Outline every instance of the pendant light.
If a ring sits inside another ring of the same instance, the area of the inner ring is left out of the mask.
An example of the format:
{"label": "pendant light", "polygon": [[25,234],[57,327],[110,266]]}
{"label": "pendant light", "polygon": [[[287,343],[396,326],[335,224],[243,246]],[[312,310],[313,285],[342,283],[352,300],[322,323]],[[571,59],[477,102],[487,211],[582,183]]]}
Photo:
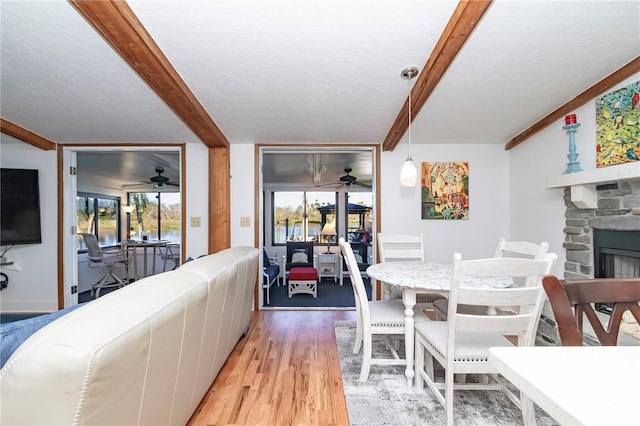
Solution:
{"label": "pendant light", "polygon": [[411,91],[411,79],[418,75],[418,68],[414,65],[410,65],[403,68],[401,72],[401,78],[408,80],[408,156],[402,167],[400,177],[400,182],[402,187],[415,187],[417,180],[417,170],[411,156],[411,121],[412,117],[411,110],[412,112]]}

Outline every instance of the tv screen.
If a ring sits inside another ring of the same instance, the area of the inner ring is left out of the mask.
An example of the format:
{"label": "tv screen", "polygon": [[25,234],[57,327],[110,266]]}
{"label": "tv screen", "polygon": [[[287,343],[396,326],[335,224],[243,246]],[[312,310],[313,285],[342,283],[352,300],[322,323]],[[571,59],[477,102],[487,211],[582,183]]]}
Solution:
{"label": "tv screen", "polygon": [[0,246],[6,246],[20,244],[32,244],[41,243],[41,229],[38,170],[28,169],[22,169],[0,168]]}

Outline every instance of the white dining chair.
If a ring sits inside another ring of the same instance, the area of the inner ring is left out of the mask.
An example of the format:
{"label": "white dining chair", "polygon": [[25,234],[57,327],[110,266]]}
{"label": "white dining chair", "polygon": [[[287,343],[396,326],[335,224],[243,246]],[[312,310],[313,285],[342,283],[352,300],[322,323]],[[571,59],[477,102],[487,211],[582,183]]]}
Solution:
{"label": "white dining chair", "polygon": [[[424,246],[423,237],[422,233],[414,235],[394,234],[389,235],[381,233],[377,233],[377,239],[378,249],[381,262],[403,261],[424,261]],[[383,299],[397,299],[402,297],[401,291],[395,289],[387,283],[381,282]],[[446,299],[445,295],[438,293],[421,293],[416,295],[416,300],[421,303],[433,304],[434,301],[440,299]]]}
{"label": "white dining chair", "polygon": [[[535,424],[535,416],[532,403],[522,392],[519,397],[509,390],[488,361],[488,348],[498,346],[514,346],[513,338],[518,346],[533,346],[545,297],[541,282],[542,277],[550,272],[555,260],[555,254],[549,254],[545,260],[514,258],[492,258],[463,261],[457,252],[454,256],[449,297],[449,316],[447,321],[418,322],[415,326],[415,357],[416,385],[421,389],[425,382],[437,399],[445,408],[447,424],[454,425],[454,390],[500,390],[521,409],[525,424]],[[523,287],[493,288],[465,287],[461,284],[468,276],[526,278],[531,285]],[[498,311],[496,315],[476,315],[457,312],[458,303],[473,306],[514,306],[513,312]],[[440,381],[434,375],[434,359],[444,368],[444,380]],[[476,381],[471,381],[469,376],[462,383],[454,380],[454,375],[479,375]]]}
{"label": "white dining chair", "polygon": [[[361,369],[359,382],[367,382],[371,365],[406,365],[406,359],[400,358],[397,351],[397,340],[404,340],[405,329],[404,327],[405,319],[403,300],[397,299],[374,301],[369,301],[367,295],[362,276],[358,267],[358,263],[350,244],[340,237],[339,243],[349,274],[354,293],[357,317],[356,326],[356,336],[352,353],[359,353],[363,349]],[[392,357],[382,358],[373,358],[373,337],[383,339]],[[419,313],[415,317],[416,322],[428,319],[422,311],[426,306],[417,303],[415,309]]]}
{"label": "white dining chair", "polygon": [[[511,241],[502,236],[498,243],[494,257],[497,258],[509,257],[514,258],[543,259],[548,252],[549,244],[546,242],[537,243],[526,241]],[[448,300],[437,300],[433,302],[436,320],[446,320],[448,312]],[[458,307],[459,312],[474,314],[481,313],[484,309],[479,306],[474,307],[470,306],[460,305]],[[517,279],[515,284],[519,286],[528,284],[522,279]]]}
{"label": "white dining chair", "polygon": [[97,299],[100,295],[102,289],[115,287],[119,288],[123,287],[129,283],[129,262],[132,257],[131,251],[122,247],[101,248],[99,244],[96,235],[92,233],[80,233],[85,243],[87,254],[86,256],[89,263],[89,268],[100,268],[104,271],[104,275],[95,283],[91,287],[91,296]]}

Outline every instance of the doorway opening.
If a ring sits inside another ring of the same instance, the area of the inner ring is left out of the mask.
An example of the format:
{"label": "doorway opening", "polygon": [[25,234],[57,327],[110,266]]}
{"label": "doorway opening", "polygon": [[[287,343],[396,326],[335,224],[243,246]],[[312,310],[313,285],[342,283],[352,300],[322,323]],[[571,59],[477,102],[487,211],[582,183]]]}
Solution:
{"label": "doorway opening", "polygon": [[[256,163],[260,184],[259,212],[258,247],[264,248],[270,258],[279,260],[281,269],[280,284],[260,291],[259,306],[263,309],[292,309],[299,308],[322,309],[353,309],[355,304],[347,270],[343,263],[338,244],[339,237],[352,242],[358,237],[358,243],[366,246],[365,262],[374,262],[376,202],[378,198],[376,186],[376,171],[379,166],[379,146],[352,147],[332,146],[293,147],[259,146]],[[313,244],[314,265],[319,274],[317,296],[295,293],[289,298],[287,288],[287,242],[309,242]],[[266,291],[270,292],[270,303],[266,305]],[[376,297],[368,286],[370,297]],[[325,271],[331,264],[333,269]]]}
{"label": "doorway opening", "polygon": [[[65,273],[63,293],[65,307],[78,303],[78,296],[87,285],[91,286],[96,270],[89,270],[83,239],[79,237],[79,232],[90,232],[97,236],[103,248],[116,247],[139,240],[165,241],[184,247],[185,215],[185,191],[179,186],[184,172],[184,144],[136,147],[131,145],[126,147],[106,145],[66,146],[63,152],[63,170],[76,170],[76,173],[63,174],[64,208],[63,226],[77,231],[63,237]],[[163,265],[164,261],[156,259],[160,252],[156,250],[145,250],[138,264],[144,264],[143,260],[149,258],[149,264]],[[137,274],[129,270],[126,274]],[[156,269],[150,273],[162,272]]]}

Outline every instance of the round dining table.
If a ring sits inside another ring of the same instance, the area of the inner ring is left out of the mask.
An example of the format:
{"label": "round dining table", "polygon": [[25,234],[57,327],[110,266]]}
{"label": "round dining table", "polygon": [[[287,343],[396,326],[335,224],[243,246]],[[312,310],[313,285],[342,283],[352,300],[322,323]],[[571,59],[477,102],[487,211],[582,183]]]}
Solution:
{"label": "round dining table", "polygon": [[[415,376],[414,365],[414,307],[416,303],[416,293],[448,293],[450,286],[452,271],[452,263],[409,261],[397,261],[395,262],[384,262],[372,265],[367,268],[366,272],[369,277],[396,287],[402,290],[402,299],[405,309],[405,346],[406,366],[405,373],[408,385],[411,387]],[[468,276],[463,275],[460,282],[463,287],[484,287],[505,288],[513,285],[513,280],[507,277],[501,278],[490,277]]]}

